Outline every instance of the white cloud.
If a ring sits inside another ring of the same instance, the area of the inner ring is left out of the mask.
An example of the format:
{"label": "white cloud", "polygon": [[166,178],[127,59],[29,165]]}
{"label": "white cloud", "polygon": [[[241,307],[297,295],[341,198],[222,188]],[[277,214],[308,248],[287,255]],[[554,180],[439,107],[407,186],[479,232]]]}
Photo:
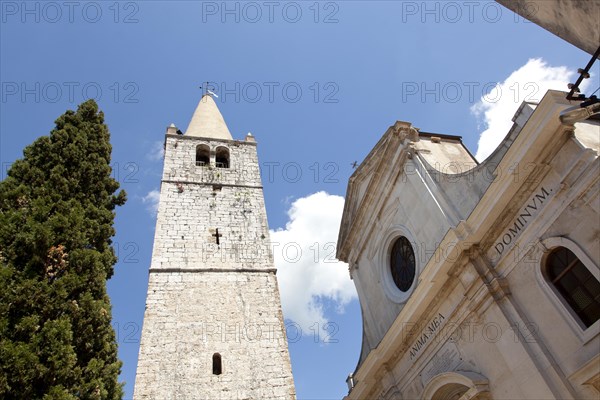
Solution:
{"label": "white cloud", "polygon": [[[481,161],[488,157],[497,147],[509,131],[512,125],[511,119],[523,101],[539,102],[549,89],[568,91],[567,84],[574,81],[576,77],[573,71],[564,66],[554,67],[550,66],[542,59],[538,58],[528,60],[526,64],[515,71],[503,82],[499,83],[471,107],[471,112],[477,116],[484,124],[486,129],[480,135],[476,156],[477,160]],[[584,81],[580,88],[584,91],[588,82]]]}
{"label": "white cloud", "polygon": [[162,141],[156,141],[151,144],[151,147],[149,153],[148,151],[147,157],[152,161],[158,161],[163,159],[164,155],[164,142]]}
{"label": "white cloud", "polygon": [[159,200],[160,196],[160,192],[157,190],[152,190],[145,195],[147,196],[142,197],[142,202],[147,205],[146,206],[147,210],[153,215],[156,215],[158,211]]}
{"label": "white cloud", "polygon": [[288,196],[287,196],[281,200],[282,204],[286,205],[286,206],[290,205],[292,201],[294,198],[294,196],[290,195]]}
{"label": "white cloud", "polygon": [[284,317],[298,323],[306,335],[311,333],[310,327],[317,323],[321,330],[328,320],[325,314],[327,306],[334,304],[336,312],[343,313],[345,305],[357,297],[355,288],[349,276],[347,264],[334,259],[335,251],[344,202],[344,198],[323,192],[318,192],[294,201],[288,211],[289,220],[285,228],[269,232],[274,243],[275,266],[279,269],[277,273],[281,294]]}

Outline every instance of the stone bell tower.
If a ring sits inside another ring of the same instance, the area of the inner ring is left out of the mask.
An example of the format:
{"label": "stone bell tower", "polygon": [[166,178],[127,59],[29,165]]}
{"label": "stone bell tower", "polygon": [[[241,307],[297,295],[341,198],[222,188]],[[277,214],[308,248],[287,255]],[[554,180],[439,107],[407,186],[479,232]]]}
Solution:
{"label": "stone bell tower", "polygon": [[251,133],[242,141],[234,140],[211,95],[206,94],[202,98],[184,135],[173,124],[166,130],[164,168],[161,184],[160,198],[134,393],[134,400],[179,399],[183,400],[212,399],[295,399],[295,392],[271,248],[255,141]]}

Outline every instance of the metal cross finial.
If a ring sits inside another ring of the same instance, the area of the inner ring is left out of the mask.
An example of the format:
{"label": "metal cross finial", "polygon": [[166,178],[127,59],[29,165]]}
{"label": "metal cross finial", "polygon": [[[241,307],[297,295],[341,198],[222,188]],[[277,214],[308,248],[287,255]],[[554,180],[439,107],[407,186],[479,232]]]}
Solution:
{"label": "metal cross finial", "polygon": [[211,82],[207,81],[202,84],[204,85],[199,86],[203,91],[203,96],[207,94],[215,95],[214,94],[215,89],[216,90],[215,86],[209,83]]}

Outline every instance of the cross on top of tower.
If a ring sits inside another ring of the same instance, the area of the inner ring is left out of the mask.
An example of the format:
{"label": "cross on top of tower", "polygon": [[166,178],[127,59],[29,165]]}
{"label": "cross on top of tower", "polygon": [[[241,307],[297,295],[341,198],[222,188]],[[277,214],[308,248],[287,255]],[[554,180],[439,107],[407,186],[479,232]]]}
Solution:
{"label": "cross on top of tower", "polygon": [[211,82],[207,81],[200,86],[199,87],[203,92],[202,97],[203,97],[208,94],[209,95],[216,97],[218,97],[215,92],[216,91],[216,87]]}

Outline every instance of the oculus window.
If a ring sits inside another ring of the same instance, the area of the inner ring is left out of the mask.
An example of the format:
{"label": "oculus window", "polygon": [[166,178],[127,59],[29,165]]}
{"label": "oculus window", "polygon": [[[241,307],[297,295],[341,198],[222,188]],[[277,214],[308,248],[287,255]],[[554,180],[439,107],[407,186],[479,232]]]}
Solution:
{"label": "oculus window", "polygon": [[409,241],[405,236],[400,236],[394,243],[391,251],[390,260],[391,275],[395,284],[401,292],[407,292],[411,287],[415,278],[415,257],[413,249]]}

